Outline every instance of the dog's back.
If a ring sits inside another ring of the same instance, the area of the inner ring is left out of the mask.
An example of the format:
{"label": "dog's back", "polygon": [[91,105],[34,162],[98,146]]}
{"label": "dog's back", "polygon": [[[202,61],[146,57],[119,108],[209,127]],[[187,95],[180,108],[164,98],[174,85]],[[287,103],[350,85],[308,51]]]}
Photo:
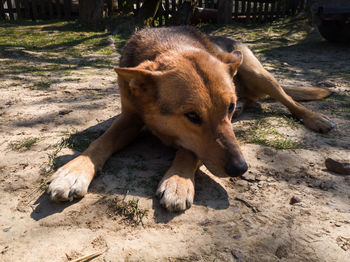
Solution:
{"label": "dog's back", "polygon": [[205,50],[213,55],[218,51],[216,46],[210,41],[208,37],[193,27],[181,26],[180,27],[160,28],[144,29],[134,34],[127,42],[122,52],[120,63],[120,67],[134,67],[146,60],[150,60],[152,61],[159,55],[169,51],[176,52],[192,49],[198,49]]}

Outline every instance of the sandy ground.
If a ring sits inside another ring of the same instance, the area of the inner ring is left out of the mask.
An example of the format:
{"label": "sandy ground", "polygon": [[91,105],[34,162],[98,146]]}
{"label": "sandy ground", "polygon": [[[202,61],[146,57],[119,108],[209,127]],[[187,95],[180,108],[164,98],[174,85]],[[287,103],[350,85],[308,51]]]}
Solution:
{"label": "sandy ground", "polygon": [[[130,146],[110,159],[102,172],[93,182],[86,197],[79,201],[63,204],[52,203],[42,188],[55,163],[56,167],[65,163],[108,127],[114,117],[120,113],[120,98],[112,66],[118,63],[119,53],[102,57],[110,62],[101,66],[79,62],[95,58],[90,56],[77,59],[65,59],[65,65],[73,67],[67,77],[56,70],[44,71],[44,78],[50,79],[49,84],[39,84],[39,88],[32,88],[43,76],[36,76],[30,71],[18,70],[23,66],[46,68],[62,61],[53,59],[60,55],[59,51],[34,51],[3,45],[0,60],[1,72],[0,127],[0,261],[67,261],[98,252],[103,253],[90,261],[328,261],[350,261],[350,177],[338,175],[325,170],[324,160],[328,157],[350,163],[350,47],[325,42],[315,32],[310,39],[294,28],[283,34],[272,26],[268,37],[259,37],[266,28],[232,28],[203,28],[213,34],[231,36],[247,42],[257,53],[265,66],[285,85],[303,85],[326,86],[336,93],[322,101],[304,103],[307,107],[330,116],[338,126],[326,135],[314,133],[293,120],[283,106],[271,100],[262,101],[260,106],[247,111],[232,126],[239,132],[243,150],[249,165],[249,172],[242,178],[216,178],[202,166],[196,176],[196,193],[194,205],[184,213],[169,213],[162,209],[154,195],[159,180],[169,166],[175,151],[162,145],[156,138],[144,133]],[[138,210],[144,210],[148,213],[139,224],[117,212],[113,201],[116,197],[128,206],[130,200],[138,200]],[[273,143],[277,134],[278,139],[295,142],[291,149],[280,149]],[[251,133],[254,128],[263,132]],[[297,200],[295,204],[290,203],[292,198]],[[254,140],[245,138],[253,135]]]}

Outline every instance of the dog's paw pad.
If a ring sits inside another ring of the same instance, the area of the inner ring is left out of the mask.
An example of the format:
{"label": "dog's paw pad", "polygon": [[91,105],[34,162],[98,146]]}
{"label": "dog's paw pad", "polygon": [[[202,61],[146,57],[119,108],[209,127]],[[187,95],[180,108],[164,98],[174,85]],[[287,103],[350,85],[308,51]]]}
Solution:
{"label": "dog's paw pad", "polygon": [[194,185],[191,179],[185,178],[175,175],[161,181],[158,188],[156,195],[160,200],[160,204],[165,208],[170,211],[183,211],[192,206],[194,195]]}

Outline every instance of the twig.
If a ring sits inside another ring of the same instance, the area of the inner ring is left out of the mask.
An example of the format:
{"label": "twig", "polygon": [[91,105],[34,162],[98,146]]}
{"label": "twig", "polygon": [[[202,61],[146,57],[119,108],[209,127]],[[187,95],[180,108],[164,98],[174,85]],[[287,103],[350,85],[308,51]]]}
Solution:
{"label": "twig", "polygon": [[71,261],[72,262],[83,262],[95,257],[102,255],[105,252],[103,251],[99,251],[101,252],[96,252],[89,255],[86,255],[84,256]]}
{"label": "twig", "polygon": [[260,212],[260,210],[256,207],[253,206],[245,200],[238,197],[235,197],[235,201],[236,200],[242,203],[252,210],[254,213]]}

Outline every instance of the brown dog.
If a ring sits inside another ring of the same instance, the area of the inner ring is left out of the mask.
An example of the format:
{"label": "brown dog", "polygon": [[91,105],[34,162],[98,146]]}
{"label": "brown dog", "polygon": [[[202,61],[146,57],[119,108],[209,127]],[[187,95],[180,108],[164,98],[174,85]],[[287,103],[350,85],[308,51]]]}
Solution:
{"label": "brown dog", "polygon": [[[276,99],[286,106],[294,116],[303,121],[306,126],[315,131],[327,132],[335,125],[325,116],[310,111],[287,95],[272,75],[265,70],[250,50],[245,46],[227,38],[217,37],[209,38],[192,27],[174,27],[172,28],[146,29],[134,34],[125,45],[120,62],[120,67],[116,67],[121,95],[122,113],[105,133],[91,144],[82,154],[62,167],[52,176],[48,191],[54,200],[71,200],[75,197],[81,197],[85,195],[96,171],[102,168],[106,160],[115,152],[121,149],[134,139],[144,125],[165,143],[178,148],[173,164],[160,182],[157,192],[161,204],[169,210],[184,210],[192,205],[194,195],[194,177],[200,161],[214,174],[220,176],[241,176],[248,168],[232,128],[231,120],[235,110],[238,98],[248,103],[267,95]],[[319,88],[289,90],[291,96],[312,99],[319,99],[329,95],[329,91]]]}

